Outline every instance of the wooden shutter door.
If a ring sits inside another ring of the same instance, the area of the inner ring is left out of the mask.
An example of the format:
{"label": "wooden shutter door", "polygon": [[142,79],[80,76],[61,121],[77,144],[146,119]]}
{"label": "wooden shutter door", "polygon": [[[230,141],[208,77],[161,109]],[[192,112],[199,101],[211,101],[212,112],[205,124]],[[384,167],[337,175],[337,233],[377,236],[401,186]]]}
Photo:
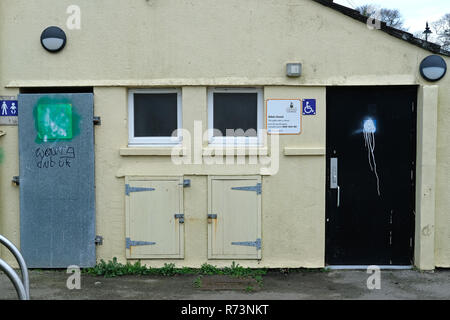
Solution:
{"label": "wooden shutter door", "polygon": [[208,248],[209,258],[214,259],[261,259],[261,177],[209,177],[209,207],[208,232],[209,244]]}
{"label": "wooden shutter door", "polygon": [[184,216],[178,216],[183,214],[183,181],[182,177],[153,178],[149,177],[126,177],[125,193],[126,195],[126,246],[127,258],[183,258],[184,254]]}

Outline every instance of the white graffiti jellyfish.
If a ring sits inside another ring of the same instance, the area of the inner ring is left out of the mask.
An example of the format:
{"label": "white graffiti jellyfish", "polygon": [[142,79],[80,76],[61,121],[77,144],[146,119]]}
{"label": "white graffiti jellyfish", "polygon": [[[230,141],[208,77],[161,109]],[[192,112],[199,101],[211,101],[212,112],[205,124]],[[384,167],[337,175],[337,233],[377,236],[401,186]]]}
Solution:
{"label": "white graffiti jellyfish", "polygon": [[379,176],[378,176],[376,163],[374,149],[375,151],[375,139],[376,125],[375,121],[371,119],[366,119],[368,120],[364,120],[363,128],[363,132],[365,143],[366,148],[367,146],[368,152],[368,157],[369,163],[371,170],[375,174],[377,182],[377,190],[379,197],[380,195],[380,185]]}

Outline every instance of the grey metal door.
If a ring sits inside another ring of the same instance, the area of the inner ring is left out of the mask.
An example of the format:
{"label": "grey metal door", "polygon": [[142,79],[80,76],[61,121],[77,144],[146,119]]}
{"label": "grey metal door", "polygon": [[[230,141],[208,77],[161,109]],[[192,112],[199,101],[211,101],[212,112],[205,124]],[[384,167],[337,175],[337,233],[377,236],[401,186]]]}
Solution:
{"label": "grey metal door", "polygon": [[19,147],[20,169],[20,224],[21,250],[28,266],[32,268],[65,268],[71,265],[86,267],[95,265],[95,211],[93,110],[93,93],[76,94],[19,94]]}

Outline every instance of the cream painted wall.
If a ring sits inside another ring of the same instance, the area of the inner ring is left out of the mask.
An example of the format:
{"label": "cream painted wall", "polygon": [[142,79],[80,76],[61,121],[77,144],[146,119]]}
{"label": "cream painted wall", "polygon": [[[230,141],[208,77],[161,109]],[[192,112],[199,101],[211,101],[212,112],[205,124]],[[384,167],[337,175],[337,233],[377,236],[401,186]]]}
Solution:
{"label": "cream painted wall", "polygon": [[[325,148],[325,85],[351,85],[428,84],[419,75],[419,62],[431,53],[379,31],[371,31],[363,24],[309,0],[276,1],[272,0],[186,0],[78,0],[82,15],[81,30],[68,30],[66,26],[66,9],[74,1],[58,0],[1,0],[0,5],[0,95],[16,95],[19,87],[70,86],[95,86],[95,114],[102,117],[102,125],[95,127],[97,234],[104,235],[104,245],[97,248],[97,257],[107,260],[115,256],[123,261],[125,257],[125,242],[124,175],[183,174],[192,180],[192,188],[185,188],[185,254],[185,260],[177,261],[177,265],[198,266],[206,260],[207,174],[258,174],[258,166],[173,166],[169,156],[120,156],[120,149],[127,147],[127,87],[175,86],[183,88],[183,126],[192,132],[195,120],[207,121],[207,86],[264,86],[264,98],[318,98],[318,115],[303,118],[303,133],[298,136],[283,136],[280,141],[280,171],[275,176],[263,176],[263,258],[259,265],[275,267],[320,267],[324,265],[325,159],[324,155],[306,156],[284,156],[284,148]],[[450,121],[449,75],[438,84],[439,88],[436,164],[435,265],[450,268],[450,165],[450,133],[447,125]],[[12,176],[19,174],[17,127],[0,126],[7,134],[0,139],[5,156],[0,168],[0,231],[15,243],[19,243],[19,191],[10,183]],[[39,40],[41,30],[50,25],[59,25],[67,32],[68,44],[60,54],[50,54],[42,49]],[[293,79],[285,77],[285,63],[297,60],[303,64],[303,77]],[[258,262],[244,261],[245,265],[256,266]],[[213,261],[228,265],[229,261]]]}
{"label": "cream painted wall", "polygon": [[[449,125],[450,121],[450,82],[447,74],[445,82],[439,85],[437,123],[437,141],[436,160],[437,164],[436,175],[436,194],[435,239],[435,266],[450,268],[450,188],[449,184],[450,178],[450,129]],[[447,58],[447,64],[449,63]]]}
{"label": "cream painted wall", "polygon": [[[0,126],[0,130],[6,134],[0,137],[0,149],[3,154],[3,158],[0,164],[0,233],[6,237],[15,244],[18,244],[20,236],[19,231],[19,188],[12,183],[12,177],[18,175],[19,170],[18,159],[18,126]],[[14,260],[13,256],[2,246],[0,246],[0,256],[8,261]],[[2,90],[0,95],[13,96],[17,94],[17,90],[13,89]]]}
{"label": "cream painted wall", "polygon": [[[171,85],[210,84],[257,84],[264,85],[277,84],[306,85],[329,84],[414,83],[420,81],[417,65],[427,52],[379,31],[371,31],[362,23],[308,0],[277,1],[271,0],[226,1],[216,0],[116,0],[76,1],[81,9],[81,30],[68,30],[66,26],[66,9],[73,1],[42,0],[38,2],[22,0],[3,0],[0,5],[2,16],[2,80],[4,85],[68,85],[72,83],[97,85],[124,84],[145,86],[149,84]],[[43,50],[39,40],[42,30],[49,25],[59,25],[66,30],[68,38],[67,46],[61,54],[52,55]],[[296,79],[285,78],[285,63],[289,61],[303,61],[303,77]]]}
{"label": "cream painted wall", "polygon": [[[239,171],[245,174],[258,173],[258,166],[225,166],[191,165],[179,166],[172,163],[170,156],[119,156],[119,148],[127,146],[127,90],[123,88],[95,88],[95,114],[102,117],[102,125],[95,128],[96,176],[97,233],[104,236],[104,244],[98,247],[98,257],[106,260],[116,257],[121,261],[125,261],[125,216],[124,175],[185,175],[185,179],[191,179],[191,187],[184,189],[185,221],[185,260],[173,260],[179,266],[189,266],[198,267],[207,260],[207,175],[232,175]],[[303,117],[303,134],[296,136],[285,136],[281,138],[279,153],[280,161],[280,170],[276,175],[263,177],[262,212],[263,252],[261,261],[240,261],[240,263],[252,266],[291,267],[320,267],[324,265],[325,156],[283,156],[284,146],[302,148],[325,147],[325,88],[303,87],[265,87],[264,92],[266,99],[277,98],[295,99],[301,97],[316,98],[319,108],[316,116]],[[202,121],[206,124],[206,87],[184,87],[182,91],[183,97],[183,126],[193,132],[194,121]],[[142,262],[161,267],[168,260],[152,261],[145,260]],[[215,265],[230,265],[230,260],[213,260]],[[118,138],[111,139],[111,135]]]}

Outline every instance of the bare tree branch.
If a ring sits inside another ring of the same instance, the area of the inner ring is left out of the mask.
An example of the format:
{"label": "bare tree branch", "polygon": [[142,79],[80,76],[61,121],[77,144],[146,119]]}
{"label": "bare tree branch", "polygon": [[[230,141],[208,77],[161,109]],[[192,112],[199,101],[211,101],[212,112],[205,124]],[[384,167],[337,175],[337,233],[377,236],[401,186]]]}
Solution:
{"label": "bare tree branch", "polygon": [[404,20],[399,10],[395,9],[381,8],[378,6],[371,4],[366,4],[356,8],[361,14],[368,17],[372,17],[380,20],[381,21],[386,23],[386,25],[395,28],[405,30],[404,25]]}
{"label": "bare tree branch", "polygon": [[435,33],[437,38],[437,42],[446,50],[450,50],[450,13],[447,13],[440,19],[436,21],[431,23],[431,25]]}

